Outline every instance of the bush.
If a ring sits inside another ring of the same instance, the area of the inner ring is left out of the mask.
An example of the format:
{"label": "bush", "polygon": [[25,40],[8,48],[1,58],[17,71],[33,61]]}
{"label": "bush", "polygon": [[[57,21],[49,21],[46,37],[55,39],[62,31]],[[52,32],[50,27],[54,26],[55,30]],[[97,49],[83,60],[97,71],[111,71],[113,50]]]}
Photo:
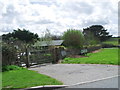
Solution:
{"label": "bush", "polygon": [[82,48],[83,47],[84,39],[83,35],[80,30],[70,29],[65,32],[64,33],[63,37],[64,41],[64,45],[70,48]]}
{"label": "bush", "polygon": [[102,44],[102,48],[111,48],[116,46],[112,44]]}
{"label": "bush", "polygon": [[6,43],[2,43],[2,66],[11,65],[12,65],[16,62],[17,58],[17,52],[16,48],[12,45]]}
{"label": "bush", "polygon": [[3,66],[2,68],[2,72],[13,70],[20,70],[24,68],[14,65],[6,65],[8,66]]}
{"label": "bush", "polygon": [[90,52],[101,49],[101,45],[97,45],[95,46],[91,46],[87,47],[88,52]]}

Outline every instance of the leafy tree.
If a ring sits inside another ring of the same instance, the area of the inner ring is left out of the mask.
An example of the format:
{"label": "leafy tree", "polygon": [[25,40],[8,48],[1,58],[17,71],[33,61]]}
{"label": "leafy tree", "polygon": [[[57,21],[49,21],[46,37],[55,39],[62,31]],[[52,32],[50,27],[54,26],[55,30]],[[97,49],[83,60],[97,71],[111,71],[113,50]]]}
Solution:
{"label": "leafy tree", "polygon": [[14,37],[7,37],[11,34],[9,32],[8,36],[4,37],[6,36],[4,35],[3,39],[0,44],[2,49],[1,48],[2,53],[1,51],[2,55],[2,66],[9,65],[16,64],[17,60],[18,60],[17,57],[17,48],[15,46],[15,42],[17,39],[12,38]]}
{"label": "leafy tree", "polygon": [[52,36],[52,40],[61,40],[63,38],[61,36],[53,35]]}
{"label": "leafy tree", "polygon": [[[22,30],[18,28],[18,29],[13,31],[12,33],[4,34],[2,36],[4,41],[7,42],[12,43],[16,40],[14,39],[20,40],[22,43],[22,45],[19,43],[20,44],[17,44],[20,49],[21,47],[19,46],[21,45],[22,47],[22,49],[24,49],[26,54],[25,53],[26,59],[26,66],[29,67],[30,65],[29,64],[28,51],[28,47],[29,47],[33,44],[39,39],[37,34],[35,34],[25,29]],[[14,40],[10,40],[10,38],[13,38]]]}
{"label": "leafy tree", "polygon": [[108,40],[111,36],[112,38],[112,35],[109,35],[109,31],[108,33],[107,30],[101,25],[93,25],[87,28],[83,29],[83,33],[85,37],[87,37],[91,34],[98,40],[102,41],[100,42]]}
{"label": "leafy tree", "polygon": [[2,66],[15,64],[17,60],[17,50],[16,49],[12,44],[2,43]]}
{"label": "leafy tree", "polygon": [[80,30],[70,29],[69,29],[65,32],[64,33],[63,37],[65,46],[75,48],[81,48],[82,47],[84,42],[84,38]]}
{"label": "leafy tree", "polygon": [[48,29],[46,29],[45,34],[43,38],[43,40],[48,44],[46,45],[50,46],[52,39],[52,35]]}
{"label": "leafy tree", "polygon": [[85,41],[85,45],[95,45],[99,43],[99,40],[96,38],[95,37],[93,34],[94,33],[88,32],[86,32],[88,33],[84,35]]}

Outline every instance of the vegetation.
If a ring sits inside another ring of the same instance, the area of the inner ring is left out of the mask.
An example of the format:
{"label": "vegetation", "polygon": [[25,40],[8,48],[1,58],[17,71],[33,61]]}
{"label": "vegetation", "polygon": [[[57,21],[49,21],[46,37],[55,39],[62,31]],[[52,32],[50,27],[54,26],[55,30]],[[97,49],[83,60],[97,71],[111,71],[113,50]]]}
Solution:
{"label": "vegetation", "polygon": [[[16,45],[18,50],[19,48],[20,52],[25,52],[25,57],[26,55],[25,62],[27,67],[31,66],[29,65],[28,54],[28,47],[30,47],[32,43],[33,45],[36,41],[37,40],[39,39],[37,34],[35,34],[29,31],[24,29],[22,30],[18,28],[18,30],[14,30],[12,33],[4,34],[2,35],[3,41],[9,45],[9,43],[12,43],[15,48]],[[18,39],[20,41],[18,44]],[[10,46],[9,46],[10,48],[12,47]]]}
{"label": "vegetation", "polygon": [[44,38],[43,36],[43,41],[45,41],[48,46],[50,46],[52,39],[52,35],[48,29],[46,29],[45,34]]}
{"label": "vegetation", "polygon": [[26,88],[35,86],[46,85],[59,85],[63,84],[61,82],[54,79],[48,76],[41,74],[37,73],[37,72],[25,69],[20,69],[22,70],[13,70],[5,72],[2,73],[2,87],[5,88]]}
{"label": "vegetation", "polygon": [[[101,25],[93,25],[87,28],[83,29],[83,33],[86,38],[87,38],[91,37],[89,35],[92,35],[95,39],[96,37],[98,41],[99,40],[101,42],[108,40],[111,36],[112,38],[112,35],[109,35],[109,34],[105,28]],[[89,38],[91,39],[93,38]]]}
{"label": "vegetation", "polygon": [[103,42],[103,44],[107,44],[118,45],[119,43],[118,42],[119,38],[116,38],[112,37],[112,38],[108,40]]}
{"label": "vegetation", "polygon": [[82,48],[83,47],[84,39],[84,38],[80,30],[70,29],[69,29],[65,32],[64,33],[63,37],[65,46],[75,48]]}
{"label": "vegetation", "polygon": [[[3,70],[2,74],[0,71],[0,81],[2,79],[3,88],[26,88],[35,86],[46,85],[59,85],[63,84],[63,83],[52,78],[48,76],[41,74],[38,73],[34,71],[28,70],[24,68],[16,66],[14,65],[19,65],[18,62],[19,61],[23,60],[26,64],[27,67],[31,66],[29,64],[29,58],[33,61],[36,60],[35,57],[39,59],[39,55],[30,55],[30,57],[28,58],[29,52],[28,50],[37,40],[46,41],[49,46],[51,42],[51,40],[60,40],[61,38],[61,36],[52,36],[52,35],[49,30],[46,30],[44,37],[43,37],[39,39],[38,35],[33,33],[29,31],[24,29],[22,30],[18,28],[18,29],[13,31],[12,33],[4,34],[2,36],[3,40],[2,45],[2,65],[3,63],[2,72]],[[64,33],[62,38],[64,39],[64,45],[69,48],[76,49],[87,48],[85,47],[89,48],[95,45],[96,47],[101,41],[103,45],[104,44],[109,44],[118,45],[118,38],[113,38],[108,41],[108,39],[113,35],[109,35],[109,33],[105,30],[103,26],[99,25],[94,25],[84,29],[82,34],[80,30],[70,29],[69,29],[65,32]],[[71,57],[65,58],[62,62],[62,63],[66,63],[85,64],[107,64],[120,65],[120,62],[118,62],[118,50],[120,50],[120,49],[114,48],[112,49],[101,49],[100,52],[94,53],[88,53],[86,57],[78,58],[69,58]],[[48,52],[46,55],[44,52],[43,56],[46,57],[50,57],[51,55],[52,54]],[[36,50],[40,50],[42,48],[40,47],[36,47]],[[66,47],[62,46],[60,47],[64,47],[64,48]],[[1,75],[2,76],[4,77],[1,78]],[[55,46],[58,47],[60,46]]]}
{"label": "vegetation", "polygon": [[52,35],[51,39],[52,37],[52,40],[61,40],[63,38],[60,36],[56,35]]}
{"label": "vegetation", "polygon": [[2,74],[0,72],[0,90],[2,90]]}
{"label": "vegetation", "polygon": [[120,66],[120,61],[118,64],[118,55],[119,57],[118,53],[118,49],[116,48],[112,48],[110,49],[101,49],[100,52],[94,53],[89,53],[88,52],[87,57],[79,58],[71,58],[69,57],[64,59],[62,63],[68,63],[71,64],[69,63],[80,64],[109,64],[118,65],[119,64]]}
{"label": "vegetation", "polygon": [[14,48],[13,44],[9,43],[10,44],[4,43],[2,43],[2,66],[8,65],[15,64],[15,63],[17,59],[17,51],[15,47]]}
{"label": "vegetation", "polygon": [[22,30],[18,28],[18,29],[13,31],[12,33],[4,34],[2,36],[3,40],[7,40],[12,37],[15,38],[16,38],[26,43],[34,43],[36,39],[37,41],[39,39],[37,34],[35,34],[31,32],[28,30],[24,29]]}
{"label": "vegetation", "polygon": [[20,70],[24,68],[20,67],[19,67],[15,65],[6,65],[8,66],[3,66],[2,68],[2,72],[13,70]]}

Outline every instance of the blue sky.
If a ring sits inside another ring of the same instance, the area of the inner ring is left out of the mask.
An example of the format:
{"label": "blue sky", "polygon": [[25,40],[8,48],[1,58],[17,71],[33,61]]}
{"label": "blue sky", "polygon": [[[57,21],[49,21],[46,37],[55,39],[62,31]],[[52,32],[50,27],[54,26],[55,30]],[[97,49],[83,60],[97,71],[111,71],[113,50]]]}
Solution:
{"label": "blue sky", "polygon": [[68,29],[77,29],[82,30],[82,29],[92,25],[103,25],[108,31],[111,34],[115,36],[118,36],[118,1],[116,0],[0,0],[0,10],[1,8],[0,17],[0,35],[13,31],[13,29],[22,28],[20,29],[24,28],[29,30],[32,32],[36,33],[40,36],[44,35],[46,29],[49,29],[51,33],[56,34],[54,35],[59,35],[61,34]]}

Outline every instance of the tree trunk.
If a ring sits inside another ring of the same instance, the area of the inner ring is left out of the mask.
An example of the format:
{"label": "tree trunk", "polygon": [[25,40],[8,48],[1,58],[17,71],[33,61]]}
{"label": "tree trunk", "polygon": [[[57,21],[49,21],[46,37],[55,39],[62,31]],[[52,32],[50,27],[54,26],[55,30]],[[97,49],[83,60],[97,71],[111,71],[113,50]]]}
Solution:
{"label": "tree trunk", "polygon": [[26,67],[29,68],[30,67],[29,60],[29,55],[28,50],[26,45],[26,52],[25,50],[26,55],[25,53],[26,57]]}

